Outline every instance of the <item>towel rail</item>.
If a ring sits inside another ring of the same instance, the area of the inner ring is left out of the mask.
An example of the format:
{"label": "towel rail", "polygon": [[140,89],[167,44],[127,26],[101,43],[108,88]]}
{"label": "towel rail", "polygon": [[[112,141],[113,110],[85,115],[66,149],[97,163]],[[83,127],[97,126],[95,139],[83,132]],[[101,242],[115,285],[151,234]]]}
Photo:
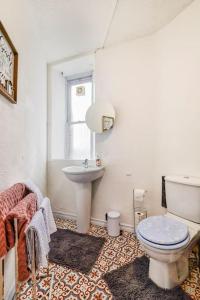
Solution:
{"label": "towel rail", "polygon": [[19,287],[18,272],[18,221],[15,217],[14,219],[14,224],[15,240],[15,299],[17,299],[19,291]]}
{"label": "towel rail", "polygon": [[37,295],[36,284],[36,269],[35,252],[35,234],[33,230],[31,230],[31,234],[32,248],[32,299],[35,300],[36,300]]}
{"label": "towel rail", "polygon": [[[18,227],[18,222],[16,218],[14,219],[14,223],[15,241],[15,299],[17,299],[19,283],[18,280],[18,255],[17,251],[18,245],[18,230],[17,225]],[[1,257],[3,258],[0,258],[0,300],[4,300],[5,298],[4,280],[5,264],[5,257]]]}
{"label": "towel rail", "polygon": [[4,257],[2,258],[0,258],[0,300],[4,300]]}
{"label": "towel rail", "polygon": [[[31,272],[32,290],[32,298],[33,300],[37,300],[37,288],[36,267],[36,262],[35,241],[35,234],[33,230],[31,231],[32,249]],[[19,263],[18,258],[18,222],[17,218],[14,218],[14,223],[15,243],[15,297],[14,295],[15,300],[19,299],[18,298],[20,288],[19,275],[18,275],[19,270],[18,263]],[[5,263],[5,257],[1,258],[0,259],[0,300],[4,300],[5,299],[4,286],[4,275],[5,267],[4,269]],[[49,300],[51,299],[53,282],[54,280],[54,274],[51,274],[49,270],[49,262],[48,264],[47,271],[47,275],[44,277],[49,277],[51,278],[49,284],[50,284],[49,295]]]}
{"label": "towel rail", "polygon": [[[37,287],[36,268],[36,261],[35,242],[35,234],[33,230],[31,230],[32,251],[31,270],[32,290],[32,300],[37,300]],[[16,284],[15,293],[15,299],[17,300],[19,292],[20,285],[18,277],[18,223],[17,219],[14,219],[15,240],[15,280]],[[48,264],[47,271],[47,275],[44,277],[48,276],[51,277],[50,283],[49,296],[49,300],[51,299],[51,293],[53,282],[54,276],[51,276],[50,272],[49,271],[49,262]],[[2,300],[4,300],[3,297]]]}

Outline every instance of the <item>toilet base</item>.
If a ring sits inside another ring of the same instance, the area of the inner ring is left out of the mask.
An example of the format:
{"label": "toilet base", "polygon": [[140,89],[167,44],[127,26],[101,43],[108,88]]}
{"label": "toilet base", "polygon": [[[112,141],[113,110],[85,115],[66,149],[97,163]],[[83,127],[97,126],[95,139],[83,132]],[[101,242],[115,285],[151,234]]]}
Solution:
{"label": "toilet base", "polygon": [[176,261],[171,263],[163,262],[150,258],[149,271],[149,276],[152,281],[158,286],[165,289],[171,289],[181,284],[188,276],[189,271],[188,262],[188,257],[182,256]]}

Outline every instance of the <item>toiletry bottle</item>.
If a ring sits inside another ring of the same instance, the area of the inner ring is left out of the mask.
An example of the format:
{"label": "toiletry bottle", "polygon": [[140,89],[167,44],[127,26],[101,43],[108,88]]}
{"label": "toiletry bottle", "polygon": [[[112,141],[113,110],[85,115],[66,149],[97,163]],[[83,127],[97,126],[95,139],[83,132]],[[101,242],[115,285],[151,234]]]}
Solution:
{"label": "toiletry bottle", "polygon": [[99,167],[101,166],[101,160],[99,155],[97,155],[96,158],[96,166]]}

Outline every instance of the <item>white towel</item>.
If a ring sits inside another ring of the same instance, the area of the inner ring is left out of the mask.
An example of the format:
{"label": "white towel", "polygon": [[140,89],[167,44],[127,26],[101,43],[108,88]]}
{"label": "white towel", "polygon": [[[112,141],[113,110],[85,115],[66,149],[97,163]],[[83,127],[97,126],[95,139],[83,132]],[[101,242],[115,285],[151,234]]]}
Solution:
{"label": "white towel", "polygon": [[27,186],[28,190],[29,189],[37,195],[37,208],[39,209],[40,206],[42,202],[43,198],[43,196],[40,190],[34,182],[30,179],[27,179],[22,182]]}
{"label": "white towel", "polygon": [[49,198],[45,197],[42,202],[40,206],[40,208],[43,214],[46,227],[46,229],[48,236],[49,242],[50,240],[50,235],[55,232],[57,231],[56,225],[55,222],[52,211],[51,206],[51,204]]}
{"label": "white towel", "polygon": [[27,228],[26,233],[26,243],[27,247],[28,261],[30,267],[32,260],[32,246],[33,244],[31,232],[32,231],[34,232],[35,240],[35,250],[36,266],[37,270],[40,266],[47,267],[48,263],[47,260],[47,256],[49,252],[49,244],[48,235],[46,231],[46,227],[44,219],[44,217],[41,210],[40,210],[36,212]]}

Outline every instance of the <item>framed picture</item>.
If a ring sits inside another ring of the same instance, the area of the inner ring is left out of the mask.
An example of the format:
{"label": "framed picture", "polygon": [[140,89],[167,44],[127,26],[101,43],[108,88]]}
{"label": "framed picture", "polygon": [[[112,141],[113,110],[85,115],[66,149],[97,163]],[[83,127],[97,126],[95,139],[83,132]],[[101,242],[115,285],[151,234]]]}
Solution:
{"label": "framed picture", "polygon": [[113,128],[114,124],[114,119],[113,117],[103,116],[102,119],[102,127],[103,131],[106,131]]}
{"label": "framed picture", "polygon": [[1,22],[0,23],[0,93],[10,101],[13,103],[17,103],[17,82],[18,62],[18,54],[13,44],[6,31]]}

